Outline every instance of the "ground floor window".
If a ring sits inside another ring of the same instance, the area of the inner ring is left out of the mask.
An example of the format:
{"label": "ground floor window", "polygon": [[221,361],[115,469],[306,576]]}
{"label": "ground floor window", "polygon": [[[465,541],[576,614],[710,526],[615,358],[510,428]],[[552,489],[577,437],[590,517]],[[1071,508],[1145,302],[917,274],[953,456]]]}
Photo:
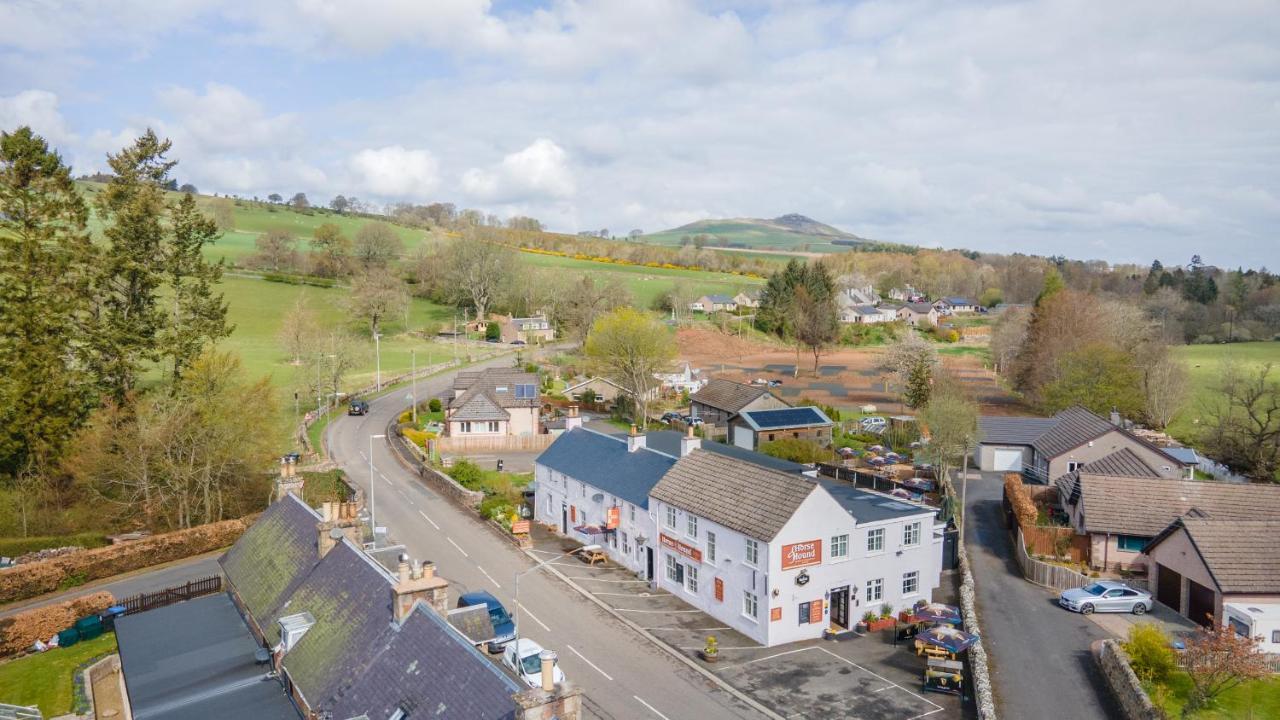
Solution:
{"label": "ground floor window", "polygon": [[1126,535],[1121,535],[1117,536],[1117,550],[1128,552],[1140,552],[1144,549],[1148,542],[1148,538]]}
{"label": "ground floor window", "polygon": [[913,571],[903,574],[902,591],[903,595],[909,595],[918,592],[919,586],[919,571]]}
{"label": "ground floor window", "polygon": [[697,593],[698,589],[698,567],[690,564],[685,567],[685,589],[690,593]]}
{"label": "ground floor window", "polygon": [[755,620],[758,618],[758,600],[755,594],[748,591],[744,591],[743,598],[743,615]]}
{"label": "ground floor window", "polygon": [[668,580],[674,583],[680,584],[684,584],[684,569],[683,565],[679,563],[673,555],[665,555],[666,574]]}
{"label": "ground floor window", "polygon": [[866,598],[867,602],[875,602],[883,599],[883,579],[874,579],[868,581],[866,585]]}
{"label": "ground floor window", "polygon": [[622,541],[622,547],[623,553],[629,555],[631,551],[630,547],[628,534],[625,531],[621,533]]}

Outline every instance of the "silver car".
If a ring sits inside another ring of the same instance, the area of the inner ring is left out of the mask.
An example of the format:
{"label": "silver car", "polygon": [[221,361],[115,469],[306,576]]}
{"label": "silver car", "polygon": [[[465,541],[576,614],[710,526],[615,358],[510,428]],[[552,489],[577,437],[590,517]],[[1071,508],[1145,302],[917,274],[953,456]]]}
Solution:
{"label": "silver car", "polygon": [[1139,616],[1151,610],[1153,603],[1151,593],[1132,588],[1118,581],[1100,580],[1086,586],[1065,591],[1060,595],[1059,604],[1066,609],[1084,614],[1090,614],[1094,612],[1128,612]]}

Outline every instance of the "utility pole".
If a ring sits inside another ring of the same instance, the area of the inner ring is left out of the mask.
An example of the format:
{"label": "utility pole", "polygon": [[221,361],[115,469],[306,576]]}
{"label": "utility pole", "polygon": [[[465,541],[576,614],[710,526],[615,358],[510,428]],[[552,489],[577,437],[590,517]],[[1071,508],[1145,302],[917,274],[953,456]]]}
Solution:
{"label": "utility pole", "polygon": [[380,353],[380,333],[374,331],[373,336],[375,341],[376,355],[376,377],[375,384],[377,390],[381,391],[381,376]]}
{"label": "utility pole", "polygon": [[416,349],[411,349],[411,361],[412,367],[411,371],[412,387],[412,421],[416,429],[417,421],[417,414],[418,404],[416,392]]}

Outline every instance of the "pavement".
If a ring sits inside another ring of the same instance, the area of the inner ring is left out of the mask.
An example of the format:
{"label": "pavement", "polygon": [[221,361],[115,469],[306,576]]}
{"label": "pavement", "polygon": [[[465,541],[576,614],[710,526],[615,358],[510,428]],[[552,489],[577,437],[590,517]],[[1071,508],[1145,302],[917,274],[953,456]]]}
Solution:
{"label": "pavement", "polygon": [[216,559],[224,552],[220,550],[215,552],[192,557],[83,585],[67,591],[49,594],[29,600],[7,605],[0,609],[0,619],[27,610],[73,599],[100,591],[109,591],[118,600],[142,593],[153,592],[222,573]]}
{"label": "pavement", "polygon": [[1018,719],[1052,717],[1056,720],[1119,720],[1123,717],[1110,695],[1089,651],[1091,642],[1113,636],[1103,624],[1083,615],[1062,610],[1056,603],[1057,593],[1025,581],[1013,557],[1013,544],[1002,522],[1002,486],[1001,473],[972,473],[968,482],[966,508],[966,546],[975,583],[980,626],[988,654],[999,717]]}
{"label": "pavement", "polygon": [[[415,474],[400,465],[384,442],[373,443],[373,473],[369,468],[369,436],[384,433],[389,422],[403,409],[404,402],[397,392],[372,401],[369,415],[358,417],[342,416],[329,424],[325,431],[331,455],[352,480],[376,496],[376,523],[388,528],[391,541],[404,544],[413,557],[435,562],[438,573],[450,581],[451,602],[462,592],[479,589],[490,590],[514,613],[519,609],[520,633],[557,652],[567,679],[583,690],[585,715],[606,720],[642,718],[709,720],[770,717],[655,645],[618,618],[544,569],[536,570],[530,557],[505,540],[490,526],[425,486]],[[453,381],[450,374],[418,382],[420,394],[440,393]],[[509,366],[511,360],[505,357],[479,364],[472,368]]]}

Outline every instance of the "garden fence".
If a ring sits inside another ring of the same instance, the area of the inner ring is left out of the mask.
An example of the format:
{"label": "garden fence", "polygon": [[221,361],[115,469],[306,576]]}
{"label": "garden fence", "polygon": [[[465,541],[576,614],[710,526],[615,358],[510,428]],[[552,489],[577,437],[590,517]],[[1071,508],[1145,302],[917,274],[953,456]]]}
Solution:
{"label": "garden fence", "polygon": [[222,590],[222,578],[219,574],[201,579],[187,582],[183,585],[171,587],[157,592],[139,594],[128,598],[118,603],[125,608],[124,615],[129,615],[171,605],[175,603],[217,593]]}
{"label": "garden fence", "polygon": [[1065,567],[1037,560],[1028,554],[1023,533],[1019,526],[1016,533],[1015,548],[1015,557],[1025,579],[1037,584],[1057,590],[1067,590],[1085,586],[1093,582],[1092,578]]}
{"label": "garden fence", "polygon": [[0,703],[0,720],[44,720],[41,711],[36,707],[30,707]]}

